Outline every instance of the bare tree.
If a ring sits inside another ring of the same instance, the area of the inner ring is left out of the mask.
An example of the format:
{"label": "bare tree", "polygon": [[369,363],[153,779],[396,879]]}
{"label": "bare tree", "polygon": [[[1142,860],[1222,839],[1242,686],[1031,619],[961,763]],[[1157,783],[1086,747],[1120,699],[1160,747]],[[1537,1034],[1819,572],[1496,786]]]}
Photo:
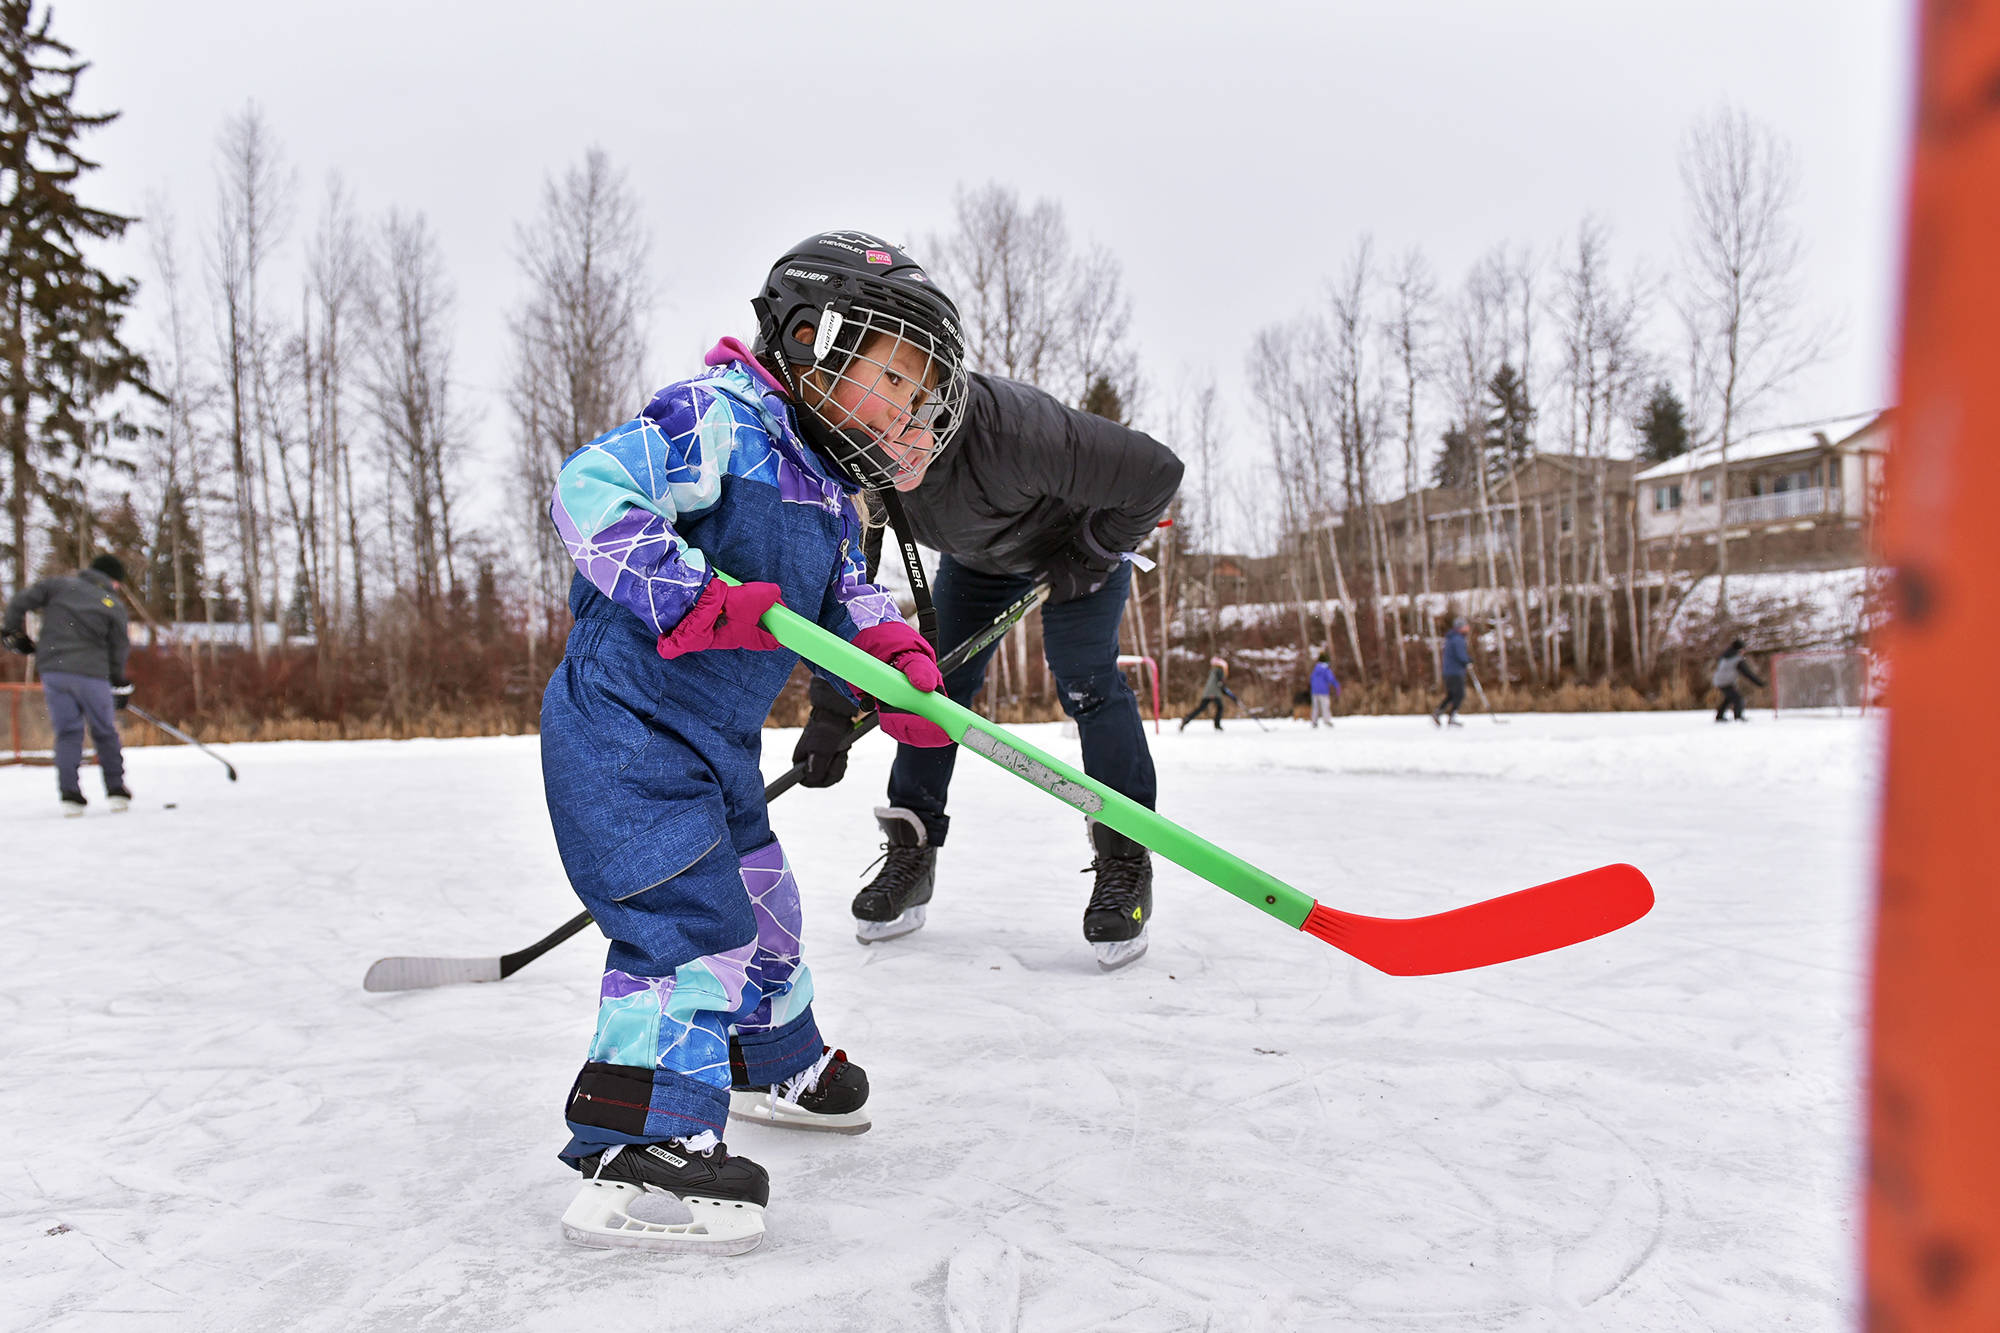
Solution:
{"label": "bare tree", "polygon": [[1122,272],[1113,254],[1100,247],[1078,255],[1061,206],[1047,199],[1025,207],[1013,188],[993,183],[956,194],[953,229],[947,236],[926,238],[923,257],[938,284],[960,308],[972,368],[1034,384],[1073,404],[1082,405],[1101,380],[1130,414],[1140,390],[1136,355],[1129,346],[1129,304],[1122,291]]}
{"label": "bare tree", "polygon": [[1681,308],[1689,333],[1697,396],[1690,403],[1720,452],[1722,522],[1717,533],[1718,619],[1728,616],[1728,448],[1763,403],[1826,352],[1825,327],[1806,322],[1802,290],[1803,246],[1792,219],[1797,190],[1797,166],[1789,144],[1738,108],[1724,107],[1696,124],[1687,135],[1680,161],[1688,212]]}
{"label": "bare tree", "polygon": [[373,417],[382,431],[390,514],[400,501],[407,521],[415,608],[421,621],[435,610],[444,593],[457,587],[452,521],[453,464],[464,439],[465,424],[452,405],[450,325],[456,301],[435,238],[422,217],[390,211],[380,229],[381,267],[370,303],[370,373],[367,385]]}
{"label": "bare tree", "polygon": [[352,621],[357,642],[367,643],[366,563],[361,531],[361,512],[356,500],[352,442],[345,412],[362,337],[369,282],[369,258],[360,223],[342,180],[329,178],[324,209],[307,258],[309,305],[305,334],[309,371],[309,414],[319,472],[324,477],[327,517],[321,555],[327,585],[318,595],[326,622],[323,632],[344,629],[348,621],[341,569],[344,555],[352,585]]}
{"label": "bare tree", "polygon": [[1412,249],[1400,259],[1390,280],[1393,302],[1386,329],[1401,395],[1405,475],[1404,520],[1405,556],[1417,569],[1409,581],[1413,592],[1421,590],[1423,610],[1415,614],[1415,622],[1423,626],[1435,673],[1439,668],[1439,643],[1434,618],[1428,611],[1432,594],[1432,559],[1423,491],[1422,450],[1417,422],[1418,402],[1425,386],[1434,374],[1432,346],[1436,282],[1422,252]]}
{"label": "bare tree", "polygon": [[270,338],[259,301],[258,283],[284,233],[291,185],[259,108],[253,103],[226,123],[218,141],[218,206],[208,259],[210,276],[217,302],[216,332],[225,403],[242,591],[251,647],[260,664],[265,656],[266,576],[277,567],[268,539],[268,475],[259,382]]}
{"label": "bare tree", "polygon": [[[1489,429],[1485,407],[1488,388],[1505,355],[1505,340],[1500,325],[1506,301],[1504,271],[1491,255],[1473,268],[1455,305],[1451,335],[1451,372],[1448,383],[1459,427],[1470,444],[1475,463],[1471,470],[1478,523],[1474,533],[1474,562],[1483,554],[1486,568],[1486,587],[1498,594],[1501,586],[1496,558],[1500,542],[1496,534],[1490,490]],[[1509,679],[1505,601],[1500,602],[1503,614],[1496,618],[1495,632],[1500,680]]]}
{"label": "bare tree", "polygon": [[[206,621],[216,619],[212,577],[190,578],[198,572],[207,576],[208,444],[195,423],[212,406],[213,386],[202,378],[195,363],[175,217],[164,198],[149,203],[149,247],[162,307],[161,345],[149,355],[162,401],[152,471],[158,484],[154,567],[163,556],[167,563],[166,588],[147,591],[165,594],[169,621],[191,620],[190,606],[201,603]],[[184,646],[197,706],[201,705],[204,682],[201,655],[191,643]],[[215,647],[211,639],[207,650],[212,664]]]}
{"label": "bare tree", "polygon": [[516,260],[529,291],[511,322],[515,350],[508,398],[516,444],[516,513],[536,554],[533,568],[545,615],[561,604],[570,564],[546,518],[549,498],[560,462],[631,413],[636,397],[645,391],[643,366],[653,287],[648,271],[651,242],[627,178],[601,149],[593,148],[561,177],[544,182],[539,214],[516,232]]}

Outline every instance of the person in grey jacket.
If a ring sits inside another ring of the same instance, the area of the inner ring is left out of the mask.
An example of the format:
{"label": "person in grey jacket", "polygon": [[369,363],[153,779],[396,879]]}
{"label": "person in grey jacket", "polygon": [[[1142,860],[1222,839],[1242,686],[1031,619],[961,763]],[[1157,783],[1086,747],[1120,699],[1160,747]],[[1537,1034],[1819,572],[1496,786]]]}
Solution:
{"label": "person in grey jacket", "polygon": [[1735,721],[1747,721],[1744,715],[1744,699],[1736,683],[1740,677],[1760,686],[1765,684],[1744,658],[1744,641],[1739,638],[1732,641],[1720,657],[1712,674],[1712,684],[1722,693],[1715,717],[1716,722],[1726,722],[1732,710]]}
{"label": "person in grey jacket", "polygon": [[1222,657],[1212,657],[1210,663],[1210,670],[1196,706],[1180,720],[1180,730],[1184,731],[1190,722],[1201,716],[1212,706],[1214,710],[1213,729],[1222,730],[1223,700],[1226,695],[1231,696],[1226,683],[1228,664]]}
{"label": "person in grey jacket", "polygon": [[[117,597],[126,569],[116,556],[103,555],[75,575],[43,579],[14,595],[0,620],[0,642],[13,652],[36,657],[55,740],[55,758],[60,797],[66,817],[82,815],[88,804],[80,789],[79,771],[86,726],[95,745],[108,802],[115,812],[127,809],[131,795],[124,782],[122,751],[114,711],[125,707],[132,689],[125,675],[129,650],[126,610]],[[39,643],[26,633],[25,618],[30,610],[43,614]]]}
{"label": "person in grey jacket", "polygon": [[[1168,448],[1142,432],[1070,407],[1029,384],[973,373],[962,429],[917,483],[898,492],[911,531],[899,535],[942,553],[932,585],[942,656],[1042,581],[1051,589],[1041,614],[1045,653],[1062,710],[1077,722],[1085,773],[1151,809],[1157,782],[1136,698],[1117,663],[1119,632],[1132,578],[1125,558],[1151,534],[1179,487],[1184,466]],[[891,768],[886,805],[875,812],[886,839],[881,872],[853,900],[857,936],[865,942],[893,938],[921,927],[932,894],[936,856],[950,826],[945,807],[957,749],[902,746]],[[1082,926],[1102,965],[1122,965],[1139,957],[1152,908],[1150,859],[1144,847],[1103,825],[1089,824],[1095,881]],[[793,757],[807,766],[804,785],[828,786],[844,773],[843,744],[856,708],[817,677],[811,687],[813,711]],[[944,677],[948,696],[967,704],[981,688],[996,643]]]}

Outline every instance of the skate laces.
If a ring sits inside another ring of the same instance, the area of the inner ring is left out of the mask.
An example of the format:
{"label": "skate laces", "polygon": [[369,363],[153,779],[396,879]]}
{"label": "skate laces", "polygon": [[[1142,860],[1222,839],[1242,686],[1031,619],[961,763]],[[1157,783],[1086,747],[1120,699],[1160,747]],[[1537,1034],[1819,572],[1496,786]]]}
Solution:
{"label": "skate laces", "polygon": [[1127,911],[1141,901],[1149,867],[1145,857],[1130,858],[1100,856],[1079,873],[1095,873],[1098,877],[1086,911],[1112,910]]}
{"label": "skate laces", "polygon": [[812,1065],[780,1084],[772,1086],[773,1097],[796,1102],[800,1097],[816,1088],[823,1071],[842,1053],[832,1048],[824,1048],[821,1056]]}
{"label": "skate laces", "polygon": [[913,887],[923,873],[926,847],[912,847],[886,842],[881,845],[883,853],[860,872],[864,878],[879,865],[884,869],[873,886],[891,891],[901,891]]}

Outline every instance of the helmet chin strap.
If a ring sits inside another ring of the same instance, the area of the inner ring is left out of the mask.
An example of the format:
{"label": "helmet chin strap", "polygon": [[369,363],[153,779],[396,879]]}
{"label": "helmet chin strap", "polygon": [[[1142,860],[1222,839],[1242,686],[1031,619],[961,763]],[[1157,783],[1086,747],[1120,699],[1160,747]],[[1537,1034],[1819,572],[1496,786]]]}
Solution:
{"label": "helmet chin strap", "polygon": [[937,616],[916,544],[909,534],[910,528],[898,490],[891,486],[879,489],[890,524],[895,531],[916,606],[920,631],[936,653],[939,649]]}

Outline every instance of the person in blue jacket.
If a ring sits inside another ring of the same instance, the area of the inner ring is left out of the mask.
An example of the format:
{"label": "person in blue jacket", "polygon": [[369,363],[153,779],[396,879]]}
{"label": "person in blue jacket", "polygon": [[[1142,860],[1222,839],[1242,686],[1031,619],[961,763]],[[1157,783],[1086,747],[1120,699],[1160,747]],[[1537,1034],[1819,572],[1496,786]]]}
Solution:
{"label": "person in blue jacket", "polygon": [[1323,650],[1317,658],[1309,680],[1309,689],[1311,697],[1311,724],[1316,730],[1323,718],[1328,728],[1332,727],[1331,698],[1341,692],[1341,686],[1330,664],[1329,654]]}
{"label": "person in blue jacket", "polygon": [[1465,697],[1466,677],[1471,661],[1467,640],[1469,625],[1464,616],[1456,617],[1443,642],[1442,671],[1446,693],[1444,698],[1430,714],[1434,725],[1462,726],[1456,717]]}
{"label": "person in blue jacket", "polygon": [[[965,391],[958,311],[905,252],[869,233],[841,231],[815,235],[784,254],[753,301],[760,336],[754,349],[726,337],[707,356],[707,372],[659,390],[638,415],[569,456],[556,481],[550,516],[578,570],[569,599],[576,623],[543,698],[541,744],[547,805],[570,883],[610,940],[593,1041],[565,1105],[570,1139],[559,1155],[586,1178],[562,1225],[580,1245],[743,1252],[761,1239],[768,1174],[721,1144],[727,1115],[800,1128],[858,1134],[869,1127],[866,1074],[823,1041],[814,1017],[812,975],[802,960],[800,891],[767,819],[759,762],[762,727],[797,658],[758,624],[773,603],[782,603],[902,671],[921,691],[942,685],[934,651],[881,590],[864,580],[858,489],[919,478],[958,426]],[[689,1206],[690,1223],[657,1223],[631,1217],[626,1204],[643,1191],[672,1192]],[[881,729],[909,745],[948,745],[944,731],[912,714],[883,711]]]}

